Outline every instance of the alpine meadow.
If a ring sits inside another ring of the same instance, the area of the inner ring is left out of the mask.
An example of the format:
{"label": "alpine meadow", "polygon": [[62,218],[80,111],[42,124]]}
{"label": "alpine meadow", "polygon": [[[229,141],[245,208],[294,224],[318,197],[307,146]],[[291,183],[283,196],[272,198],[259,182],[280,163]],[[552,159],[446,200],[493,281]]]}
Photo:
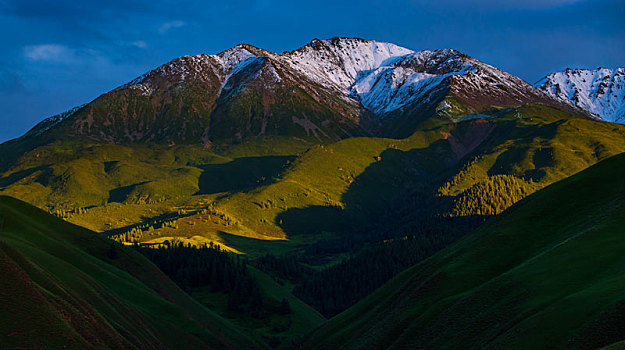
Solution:
{"label": "alpine meadow", "polygon": [[[219,53],[179,56],[87,102],[35,123],[23,135],[0,143],[0,349],[625,349],[625,67],[589,68],[580,57],[559,63],[581,65],[543,74],[534,84],[456,49],[415,50],[388,42],[343,36],[312,40],[301,47],[278,53],[241,43]],[[91,38],[92,21],[111,21],[107,10],[88,15],[73,4],[41,5],[39,10],[0,0],[0,17],[37,23],[83,14],[85,31],[73,36]],[[92,59],[105,74],[117,74],[126,61],[89,58],[112,48],[69,49],[58,44],[22,50],[32,64],[62,69],[61,56],[75,64]],[[504,15],[583,8],[584,0],[545,5],[499,5],[470,0],[485,17],[496,5]],[[167,48],[166,36],[184,30],[190,42],[196,14],[181,2],[181,9],[167,8],[184,19],[164,23],[156,31]],[[130,13],[145,8],[130,27],[141,33],[140,24],[162,7],[137,3],[101,5]],[[115,41],[121,50],[161,51],[145,41]],[[254,3],[249,10],[242,5],[240,22],[252,13],[279,5]],[[0,120],[4,128],[12,123],[9,117]],[[57,6],[77,12],[56,13]],[[198,13],[210,8],[196,3]]]}

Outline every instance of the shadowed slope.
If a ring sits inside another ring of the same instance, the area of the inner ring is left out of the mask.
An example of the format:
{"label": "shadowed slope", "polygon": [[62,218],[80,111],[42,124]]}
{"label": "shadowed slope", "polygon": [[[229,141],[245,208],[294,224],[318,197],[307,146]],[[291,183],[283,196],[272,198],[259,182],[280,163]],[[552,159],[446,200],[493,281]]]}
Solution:
{"label": "shadowed slope", "polygon": [[482,228],[424,262],[406,271],[360,303],[334,318],[307,338],[304,348],[532,348],[597,348],[622,340],[625,333],[625,258],[622,253],[625,248],[625,182],[617,175],[625,171],[625,155],[618,155],[544,189],[522,201]]}
{"label": "shadowed slope", "polygon": [[0,300],[2,304],[0,322],[0,343],[7,347],[24,348],[140,348],[144,349],[181,348],[197,349],[206,348],[260,348],[227,322],[201,306],[185,294],[154,266],[138,253],[87,230],[65,222],[27,204],[6,196],[0,196],[0,266],[3,272],[3,281],[0,285]]}

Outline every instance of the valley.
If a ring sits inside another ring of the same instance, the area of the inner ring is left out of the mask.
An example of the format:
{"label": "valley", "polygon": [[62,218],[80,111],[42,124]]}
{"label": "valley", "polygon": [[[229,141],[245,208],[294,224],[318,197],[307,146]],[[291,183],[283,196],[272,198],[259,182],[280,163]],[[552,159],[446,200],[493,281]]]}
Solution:
{"label": "valley", "polygon": [[[35,311],[19,301],[13,311],[22,318],[32,312],[32,324],[17,325],[10,319],[0,325],[12,347],[40,347],[50,341],[76,348],[433,348],[540,347],[601,347],[621,340],[623,287],[619,278],[623,192],[620,176],[625,150],[625,125],[619,123],[620,104],[589,91],[580,104],[561,93],[567,78],[556,72],[534,85],[453,49],[414,51],[393,44],[364,39],[336,38],[313,41],[295,50],[277,54],[244,43],[215,55],[180,56],[81,106],[42,121],[24,135],[0,145],[0,254],[11,280],[0,292],[12,301],[23,294],[42,302]],[[612,82],[608,93],[619,97],[621,70],[595,73]],[[548,336],[536,330],[566,317]],[[88,328],[71,321],[77,316],[94,320]],[[42,319],[51,319],[44,330],[35,330]],[[589,87],[574,79],[576,92]],[[121,313],[135,315],[130,322]]]}

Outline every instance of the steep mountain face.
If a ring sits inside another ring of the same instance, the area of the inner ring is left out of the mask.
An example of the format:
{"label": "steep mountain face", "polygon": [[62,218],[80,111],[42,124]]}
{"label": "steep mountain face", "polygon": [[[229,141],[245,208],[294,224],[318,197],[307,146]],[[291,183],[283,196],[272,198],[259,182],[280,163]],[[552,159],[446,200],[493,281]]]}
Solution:
{"label": "steep mountain face", "polygon": [[555,98],[583,109],[604,120],[619,123],[625,123],[625,68],[610,69],[606,68],[598,68],[593,70],[583,69],[566,69],[565,71],[552,73],[539,81],[536,86]]}
{"label": "steep mountain face", "polygon": [[280,135],[327,140],[334,140],[360,134],[358,126],[358,105],[350,101],[337,99],[332,93],[320,87],[310,88],[297,75],[285,68],[276,55],[248,45],[241,45],[216,55],[185,56],[164,65],[97,99],[78,111],[67,121],[67,125],[74,133],[105,142],[144,142],[198,144],[209,145],[213,142],[238,142],[245,138]]}
{"label": "steep mountain face", "polygon": [[416,52],[393,44],[361,39],[334,38],[327,40],[316,40],[294,51],[277,54],[248,45],[240,45],[216,55],[185,56],[174,60],[98,98],[89,104],[46,120],[32,130],[30,135],[39,135],[52,129],[60,133],[83,136],[96,141],[112,143],[147,142],[170,144],[232,144],[259,137],[286,136],[319,141],[332,141],[357,135],[375,135],[404,138],[430,117],[443,122],[454,121],[461,116],[494,108],[513,107],[532,102],[548,104],[575,113],[582,113],[575,107],[552,98],[522,80],[452,49]]}
{"label": "steep mountain face", "polygon": [[519,106],[530,102],[547,104],[577,114],[585,114],[581,110],[560,101],[556,101],[522,80],[452,49],[414,52],[392,44],[358,39],[343,39],[336,38],[329,40],[313,40],[309,45],[287,54],[296,70],[325,86],[333,86],[336,91],[356,100],[367,113],[374,116],[374,129],[379,135],[391,137],[407,137],[421,124],[434,116],[437,121],[457,121],[459,117],[494,108]]}
{"label": "steep mountain face", "polygon": [[331,86],[336,90],[356,100],[368,111],[376,115],[378,119],[384,119],[387,113],[400,110],[411,104],[426,104],[433,101],[437,91],[444,90],[458,98],[475,112],[490,107],[515,106],[530,102],[543,102],[549,104],[558,104],[522,80],[452,49],[415,52],[392,44],[358,39],[345,39],[336,38],[329,40],[314,40],[309,44],[295,51],[285,54],[289,62],[298,72],[325,86]]}

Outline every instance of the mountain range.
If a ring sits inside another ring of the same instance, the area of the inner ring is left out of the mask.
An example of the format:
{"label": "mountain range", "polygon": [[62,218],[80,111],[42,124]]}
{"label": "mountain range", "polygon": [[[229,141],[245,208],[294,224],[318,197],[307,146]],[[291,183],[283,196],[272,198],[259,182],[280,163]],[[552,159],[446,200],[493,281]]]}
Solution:
{"label": "mountain range", "polygon": [[[316,39],[294,51],[274,53],[244,43],[215,55],[183,56],[161,66],[87,103],[40,122],[23,136],[0,145],[0,195],[15,197],[43,210],[0,196],[0,258],[27,282],[22,290],[29,295],[47,293],[37,285],[50,284],[71,293],[74,301],[94,306],[82,314],[97,318],[113,345],[171,347],[171,338],[156,336],[164,315],[149,313],[168,302],[193,330],[176,329],[177,335],[192,345],[207,338],[219,339],[207,347],[264,347],[384,345],[414,316],[402,308],[429,312],[415,322],[445,324],[457,309],[461,324],[491,296],[517,298],[509,284],[499,284],[498,274],[511,274],[517,286],[534,281],[549,264],[534,265],[536,260],[552,258],[551,249],[586,233],[561,217],[562,230],[554,230],[537,212],[576,216],[574,220],[621,220],[613,210],[622,193],[596,188],[610,203],[591,202],[574,195],[560,203],[557,199],[576,186],[590,186],[590,179],[618,185],[619,179],[607,176],[608,168],[620,168],[625,145],[623,118],[623,69],[571,70],[548,75],[534,85],[453,49],[414,51],[389,43],[353,38]],[[532,305],[511,302],[484,314],[476,328],[421,328],[419,341],[404,333],[396,346],[455,346],[465,341],[477,347],[521,342],[513,336],[495,336],[510,324],[489,328],[483,325],[505,318],[507,307],[522,315],[513,319],[524,323]],[[133,338],[136,326],[119,322],[112,309],[81,288],[73,274],[98,286],[104,295],[138,311],[148,330]],[[53,317],[75,344],[100,344],[86,335],[92,331],[64,321],[58,295],[52,292],[40,317]],[[225,277],[197,280],[201,274],[216,275],[198,256],[214,256],[215,247]],[[107,255],[107,238],[132,263],[147,271],[145,276]],[[436,307],[429,309],[410,298],[429,293],[418,287],[422,280],[425,288],[452,299],[430,299]],[[589,335],[600,326],[557,339],[578,344],[606,345],[616,337],[588,343],[570,337]],[[141,283],[152,289],[150,307],[131,297],[135,293],[147,293]],[[71,274],[46,266],[48,255],[57,256]],[[526,292],[538,294],[541,302],[564,297],[540,288]],[[441,268],[459,283],[438,284],[435,270]],[[569,281],[557,280],[549,288],[571,292]],[[120,276],[108,289],[102,270]],[[588,312],[613,312],[603,300]],[[252,297],[239,308],[231,302],[234,291],[239,298]],[[161,279],[168,287],[167,293],[151,288]],[[491,279],[494,290],[472,289]],[[618,259],[605,260],[606,267],[617,271]],[[167,276],[161,275],[139,252],[151,259]],[[563,260],[576,258],[575,250],[565,250]],[[592,251],[613,256],[607,245]],[[534,337],[544,347],[561,345]],[[512,260],[504,268],[498,265],[504,255]],[[32,345],[22,335],[15,344]],[[240,285],[256,292],[241,295]],[[596,269],[591,258],[582,268]],[[366,326],[358,330],[342,321]],[[390,311],[370,307],[378,302]],[[527,226],[529,235],[515,229]],[[467,260],[457,266],[455,256]],[[48,270],[45,278],[34,273]],[[559,311],[544,317],[563,316]],[[41,251],[27,248],[41,244]],[[34,338],[36,346],[46,339]],[[380,329],[363,335],[365,329]]]}
{"label": "mountain range", "polygon": [[[87,104],[46,120],[32,130],[29,134],[38,135],[51,129],[66,134],[105,142],[122,143],[127,142],[198,143],[207,146],[213,143],[236,142],[255,137],[282,135],[321,140],[336,140],[347,137],[365,135],[391,137],[406,137],[419,126],[435,123],[437,119],[450,120],[495,108],[514,107],[530,102],[542,103],[579,114],[599,112],[586,104],[570,104],[567,96],[543,92],[518,78],[452,49],[417,52],[388,43],[360,39],[334,38],[327,40],[314,40],[297,50],[277,54],[249,45],[239,45],[216,55],[201,55],[180,57],[143,75]],[[539,85],[547,92],[549,83]],[[613,89],[622,89],[622,83],[617,83]],[[555,76],[548,76],[550,83]]]}

